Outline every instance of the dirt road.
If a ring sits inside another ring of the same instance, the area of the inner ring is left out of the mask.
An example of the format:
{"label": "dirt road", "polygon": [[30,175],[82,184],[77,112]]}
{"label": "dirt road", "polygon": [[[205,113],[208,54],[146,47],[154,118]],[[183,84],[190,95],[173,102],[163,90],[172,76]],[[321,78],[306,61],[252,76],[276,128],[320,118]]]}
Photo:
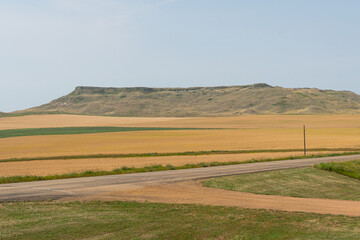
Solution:
{"label": "dirt road", "polygon": [[199,181],[187,181],[160,185],[158,186],[148,186],[138,189],[124,190],[84,197],[71,197],[60,201],[72,201],[76,200],[85,201],[91,200],[110,201],[114,200],[127,201],[154,202],[188,204],[200,204],[218,206],[230,206],[255,209],[267,209],[287,211],[303,212],[340,215],[355,216],[360,216],[360,201],[337,200],[329,199],[300,198],[292,197],[256,194],[224,190],[220,189],[203,187]]}
{"label": "dirt road", "polygon": [[226,176],[230,175],[283,169],[310,166],[321,162],[340,161],[345,161],[349,160],[360,159],[360,155],[355,155],[351,156],[331,157],[324,158],[291,160],[234,165],[214,167],[179,170],[119,175],[68,179],[8,184],[0,184],[0,202],[9,201],[39,200],[60,199],[72,197],[84,197],[97,195],[122,190],[132,190],[141,188],[147,186],[156,186],[164,184],[222,176]]}

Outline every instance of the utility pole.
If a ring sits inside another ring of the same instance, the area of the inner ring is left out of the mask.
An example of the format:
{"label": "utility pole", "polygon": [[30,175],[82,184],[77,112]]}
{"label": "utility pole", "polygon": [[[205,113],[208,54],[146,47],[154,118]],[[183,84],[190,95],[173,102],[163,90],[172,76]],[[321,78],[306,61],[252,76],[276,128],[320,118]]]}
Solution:
{"label": "utility pole", "polygon": [[307,153],[306,150],[306,127],[304,124],[303,128],[304,140],[304,155],[305,157]]}

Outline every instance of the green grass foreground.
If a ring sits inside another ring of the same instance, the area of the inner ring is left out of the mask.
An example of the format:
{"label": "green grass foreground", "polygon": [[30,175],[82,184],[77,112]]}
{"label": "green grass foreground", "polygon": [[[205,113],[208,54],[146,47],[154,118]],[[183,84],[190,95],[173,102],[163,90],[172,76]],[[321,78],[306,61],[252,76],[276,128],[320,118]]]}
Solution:
{"label": "green grass foreground", "polygon": [[113,132],[118,132],[141,131],[150,131],[173,130],[200,130],[205,128],[172,128],[150,127],[63,127],[59,128],[36,128],[16,129],[12,129],[0,130],[0,138],[6,138],[15,137],[28,136],[51,135],[59,135],[80,134],[100,133]]}
{"label": "green grass foreground", "polygon": [[288,196],[294,197],[331,199],[354,200],[360,201],[360,181],[345,176],[311,167],[307,167],[305,168],[299,168],[273,171],[249,174],[246,174],[216,178],[204,181],[204,186],[258,194]]}
{"label": "green grass foreground", "polygon": [[336,173],[360,180],[360,160],[354,160],[356,161],[339,162],[323,163],[315,165],[316,168]]}
{"label": "green grass foreground", "polygon": [[171,239],[175,240],[196,239],[234,239],[238,240],[261,239],[281,240],[286,239],[307,239],[325,240],[360,239],[360,222],[358,217],[335,216],[306,213],[294,213],[281,211],[244,209],[232,207],[209,206],[197,205],[124,202],[74,202],[64,203],[42,202],[29,202],[7,203],[0,204],[0,239],[55,239]]}
{"label": "green grass foreground", "polygon": [[[156,165],[139,168],[123,166],[125,167],[115,169],[111,171],[92,171],[90,170],[82,172],[77,172],[57,175],[37,176],[20,176],[0,177],[0,184],[36,181],[63,179],[72,178],[87,177],[98,176],[113,175],[135,173],[152,172],[156,171],[175,170],[196,168],[207,167],[222,166],[242,164],[261,162],[279,161],[297,159],[314,158],[347,155],[343,153],[341,154],[334,154],[314,155],[299,157],[289,157],[274,159],[253,159],[245,161],[220,162],[216,162],[192,164],[188,164],[180,166],[173,166],[170,164],[164,165]],[[354,153],[347,153],[350,155]]]}

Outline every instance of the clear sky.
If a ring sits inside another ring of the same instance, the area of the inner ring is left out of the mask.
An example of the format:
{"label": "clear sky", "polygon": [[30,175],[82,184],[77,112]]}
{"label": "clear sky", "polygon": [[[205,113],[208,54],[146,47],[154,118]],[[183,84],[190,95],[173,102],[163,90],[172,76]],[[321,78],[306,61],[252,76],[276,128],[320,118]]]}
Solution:
{"label": "clear sky", "polygon": [[283,87],[313,87],[325,89],[348,90],[360,93],[360,0],[173,0],[0,0],[0,111],[8,112],[43,104],[55,98],[65,95],[78,86],[130,87],[134,86],[157,87],[178,87],[232,85],[242,85],[262,82]]}

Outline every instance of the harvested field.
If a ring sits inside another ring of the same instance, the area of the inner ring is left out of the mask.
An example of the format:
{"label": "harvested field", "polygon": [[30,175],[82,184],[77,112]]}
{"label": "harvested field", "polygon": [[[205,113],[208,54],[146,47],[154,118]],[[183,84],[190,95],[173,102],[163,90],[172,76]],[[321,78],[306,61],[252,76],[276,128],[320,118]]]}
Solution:
{"label": "harvested field", "polygon": [[[301,149],[303,145],[303,140],[302,129],[284,128],[270,128],[266,129],[231,129],[158,131],[103,133],[79,135],[38,136],[20,137],[0,139],[0,159],[31,157],[40,157],[74,155],[105,154],[138,153],[201,151],[224,150],[284,149]],[[309,129],[308,134],[308,148],[360,148],[360,128],[336,128],[332,129]]]}
{"label": "harvested field", "polygon": [[34,115],[15,117],[4,117],[0,118],[0,129],[38,128],[55,127],[72,127],[111,126],[146,127],[159,127],[214,128],[300,128],[304,124],[311,128],[360,128],[360,115],[249,115],[230,117],[207,117],[185,118],[161,117],[114,117],[94,116],[74,115],[60,114],[58,115]]}
{"label": "harvested field", "polygon": [[[124,167],[122,166],[140,168],[142,167],[156,165],[165,165],[170,164],[174,166],[182,166],[188,164],[193,164],[215,162],[232,162],[237,161],[239,162],[254,159],[275,159],[293,156],[302,156],[303,152],[291,152],[283,153],[258,153],[236,154],[203,155],[197,156],[176,156],[154,157],[142,157],[120,158],[75,159],[63,160],[41,160],[25,162],[8,162],[0,163],[0,177],[19,176],[34,175],[41,176],[70,173],[75,172],[81,172],[89,170],[95,171],[100,170],[110,171],[114,169]],[[332,152],[312,152],[312,154],[326,154]]]}

